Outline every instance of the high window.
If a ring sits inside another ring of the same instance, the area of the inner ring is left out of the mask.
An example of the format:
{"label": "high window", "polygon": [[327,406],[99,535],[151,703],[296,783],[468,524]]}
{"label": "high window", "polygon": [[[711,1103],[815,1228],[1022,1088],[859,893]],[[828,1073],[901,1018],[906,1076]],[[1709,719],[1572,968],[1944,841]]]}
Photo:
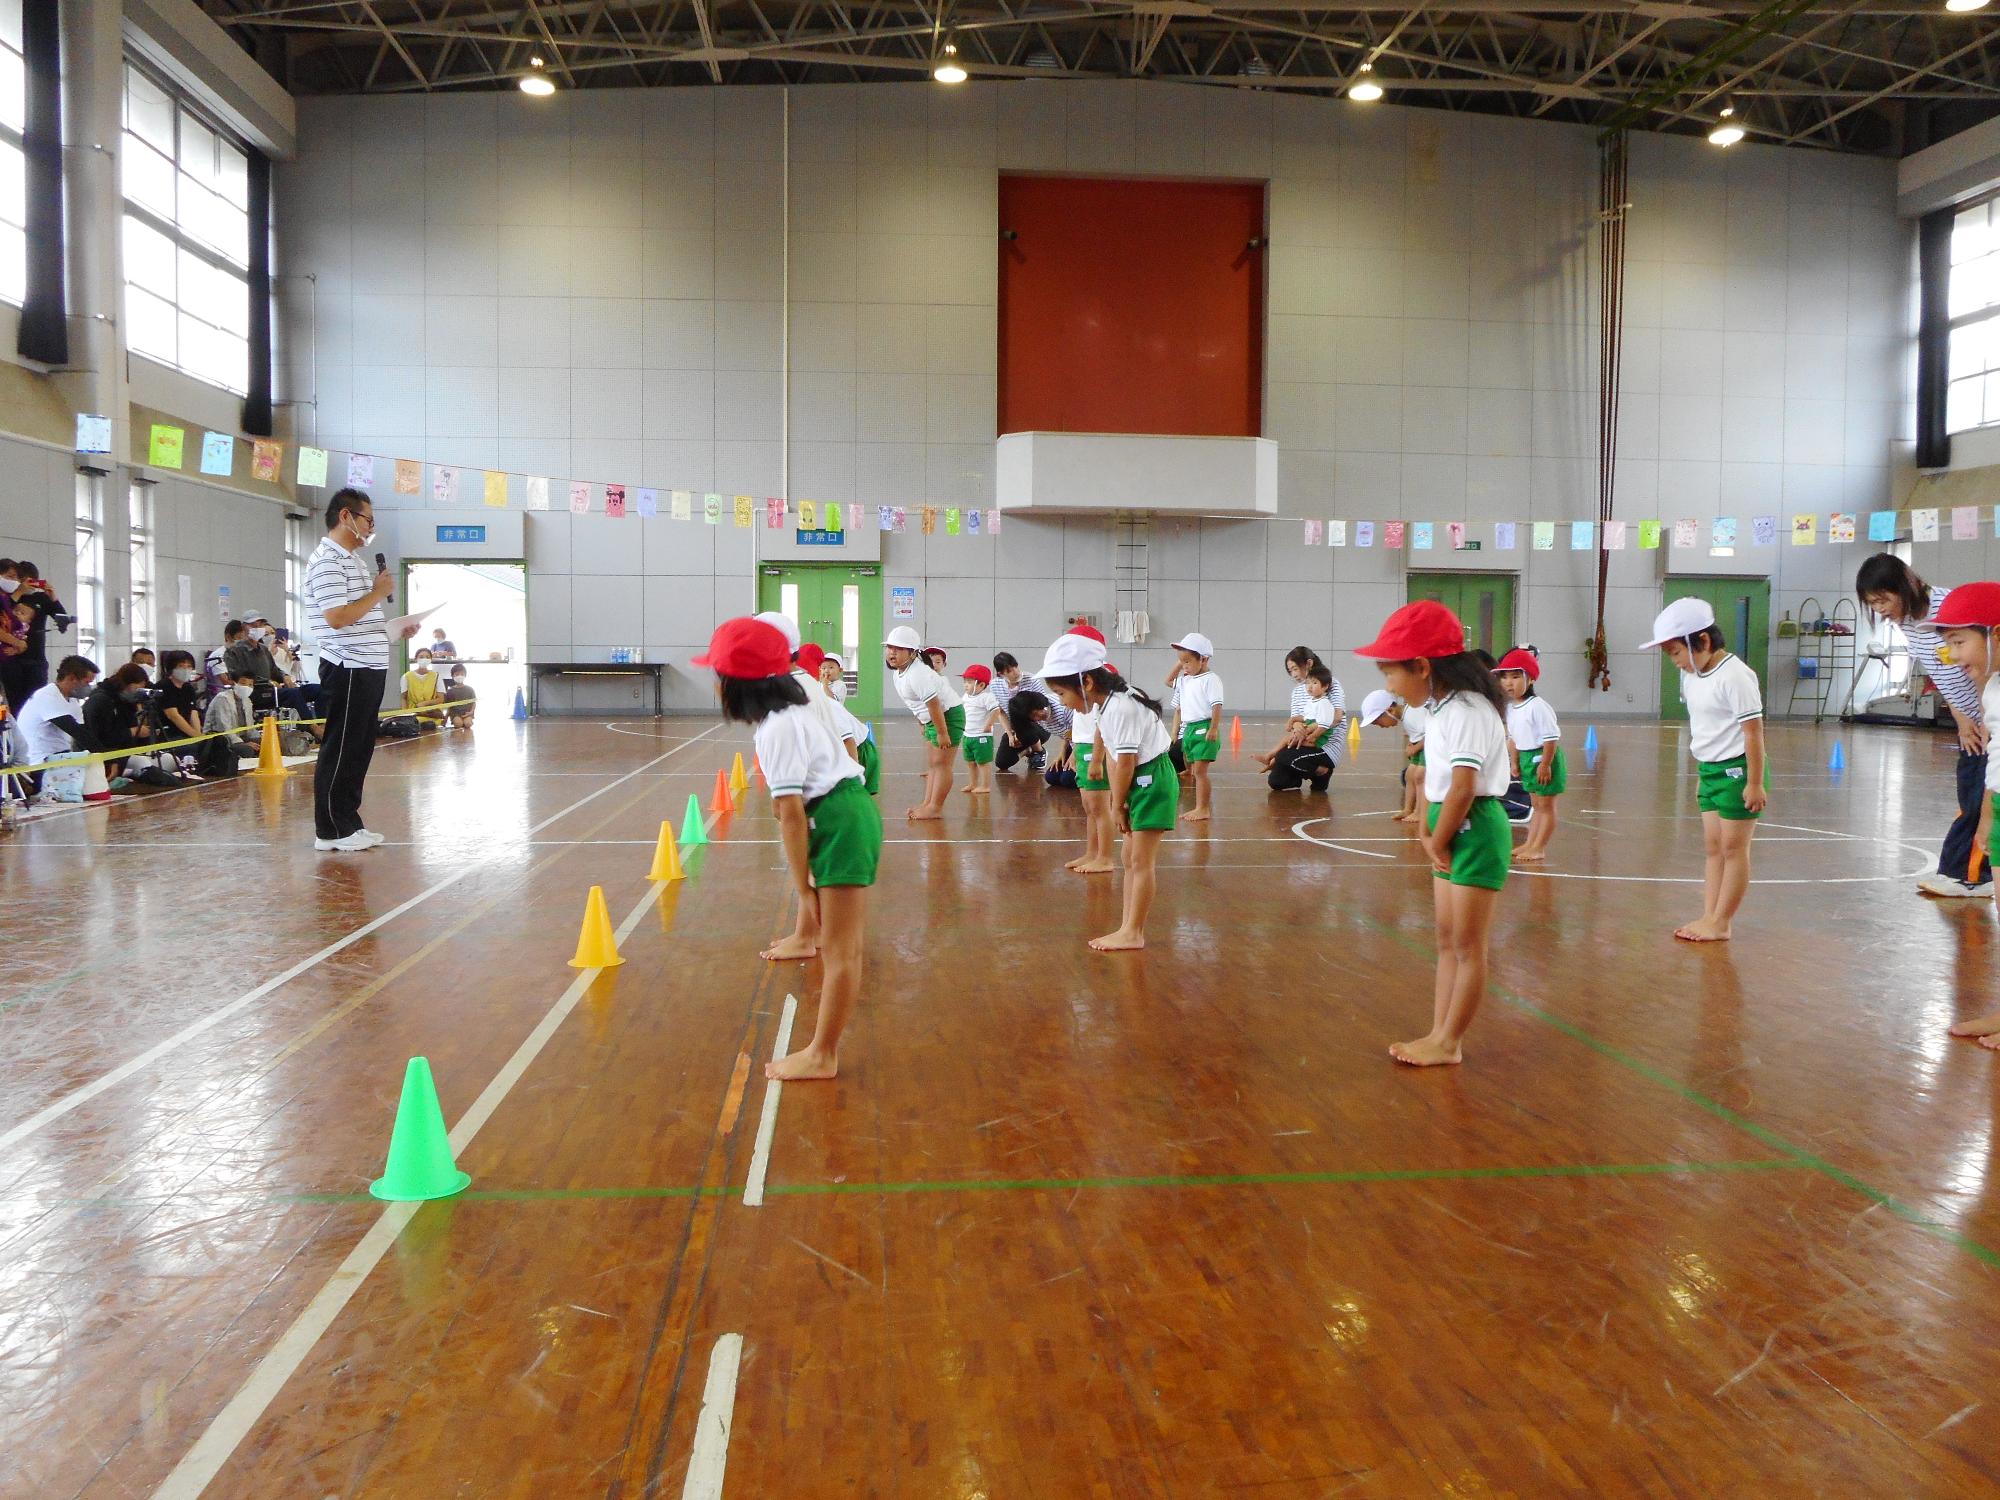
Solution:
{"label": "high window", "polygon": [[121,156],[127,346],[133,351],[239,394],[247,389],[249,300],[248,154],[242,145],[206,118],[172,88],[138,66],[127,63]]}
{"label": "high window", "polygon": [[1950,323],[1946,429],[1949,433],[2000,423],[2000,199],[1993,199],[1959,211],[1953,226],[1948,304]]}

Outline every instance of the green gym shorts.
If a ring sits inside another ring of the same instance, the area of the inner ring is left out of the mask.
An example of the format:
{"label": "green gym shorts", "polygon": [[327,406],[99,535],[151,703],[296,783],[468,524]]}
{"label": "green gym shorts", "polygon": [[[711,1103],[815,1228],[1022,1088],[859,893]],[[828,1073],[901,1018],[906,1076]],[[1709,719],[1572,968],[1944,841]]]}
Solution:
{"label": "green gym shorts", "polygon": [[859,779],[848,778],[822,797],[806,803],[809,831],[809,867],[816,887],[865,887],[875,884],[883,838],[883,827],[878,809]]}
{"label": "green gym shorts", "polygon": [[[1556,796],[1566,791],[1567,783],[1566,758],[1560,743],[1527,754],[1521,777],[1524,788],[1533,795]],[[1541,755],[1549,752],[1552,757],[1551,780],[1546,784],[1538,779]]]}
{"label": "green gym shorts", "polygon": [[[1704,812],[1714,812],[1727,821],[1754,821],[1762,815],[1746,808],[1743,797],[1747,772],[1747,757],[1739,756],[1719,762],[1697,762],[1699,774],[1698,806]],[[1765,772],[1765,790],[1769,787],[1768,762]]]}
{"label": "green gym shorts", "polygon": [[864,772],[863,787],[870,796],[880,795],[881,759],[879,750],[872,734],[857,745],[857,759]]}
{"label": "green gym shorts", "polygon": [[1152,760],[1138,766],[1126,798],[1126,806],[1131,829],[1135,831],[1153,830],[1171,831],[1176,824],[1179,795],[1178,775],[1168,754],[1161,754]]}
{"label": "green gym shorts", "polygon": [[[1433,871],[1434,878],[1447,880],[1456,885],[1496,890],[1503,889],[1511,866],[1512,848],[1511,830],[1499,798],[1485,796],[1475,797],[1465,823],[1450,842],[1451,866],[1448,872]],[[1429,803],[1426,826],[1435,833],[1442,803]]]}
{"label": "green gym shorts", "polygon": [[1190,762],[1215,762],[1219,757],[1220,741],[1208,732],[1213,721],[1205,720],[1192,724],[1184,725],[1182,731],[1182,746],[1185,759]]}
{"label": "green gym shorts", "polygon": [[[949,744],[955,747],[961,743],[964,738],[965,715],[963,705],[953,707],[945,711],[945,720],[950,739]],[[935,723],[927,718],[923,725],[924,736],[928,743],[935,747],[938,743]]]}
{"label": "green gym shorts", "polygon": [[995,741],[992,735],[967,735],[962,739],[963,755],[965,762],[973,765],[990,764],[994,761],[995,751]]}
{"label": "green gym shorts", "polygon": [[1421,743],[1418,749],[1408,757],[1408,764],[1421,769],[1427,765]]}
{"label": "green gym shorts", "polygon": [[1086,743],[1072,746],[1073,763],[1078,777],[1078,789],[1099,792],[1110,790],[1108,780],[1091,778],[1090,769],[1094,744]]}

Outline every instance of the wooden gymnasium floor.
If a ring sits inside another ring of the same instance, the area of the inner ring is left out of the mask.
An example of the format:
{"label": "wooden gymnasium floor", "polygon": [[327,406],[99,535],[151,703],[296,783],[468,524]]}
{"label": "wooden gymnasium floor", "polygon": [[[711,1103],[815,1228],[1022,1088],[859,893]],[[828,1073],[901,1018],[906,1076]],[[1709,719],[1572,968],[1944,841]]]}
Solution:
{"label": "wooden gymnasium floor", "polygon": [[[19,1496],[243,1496],[682,1496],[700,1426],[733,1418],[724,1492],[733,1497],[1430,1496],[1992,1496],[2000,1482],[2000,1207],[1989,1184],[1997,1056],[1944,1036],[1950,1018],[1995,1001],[1993,911],[1914,895],[1947,815],[1950,752],[1910,732],[1849,730],[1844,777],[1823,770],[1834,734],[1776,725],[1774,804],[1737,943],[1698,951],[1667,936],[1696,911],[1699,837],[1683,752],[1672,728],[1608,727],[1594,775],[1577,763],[1549,876],[1512,883],[1498,925],[1494,991],[1459,1071],[1403,1072],[1383,1047],[1425,1027],[1432,955],[1428,878],[1384,817],[1396,751],[1377,731],[1326,804],[1267,793],[1243,760],[1223,759],[1218,821],[1168,844],[1149,954],[1094,958],[1082,939],[1113,924],[1117,882],[1065,876],[1076,803],[1014,778],[934,831],[910,832],[914,727],[888,725],[890,845],[872,909],[868,983],[839,1084],[784,1089],[761,1208],[742,1201],[785,995],[809,1028],[818,972],[756,958],[788,919],[767,800],[753,793],[686,881],[655,899],[644,878],[654,834],[748,737],[701,721],[506,724],[383,751],[367,804],[389,846],[360,859],[312,854],[306,781],[242,783],[45,821],[0,848],[6,939],[0,1013],[0,1493]],[[387,1212],[363,1193],[380,1169],[405,1059],[429,1055],[474,1188],[458,1200]],[[628,963],[589,982],[566,967],[588,885],[603,884]],[[733,1402],[715,1352],[743,1341]]]}

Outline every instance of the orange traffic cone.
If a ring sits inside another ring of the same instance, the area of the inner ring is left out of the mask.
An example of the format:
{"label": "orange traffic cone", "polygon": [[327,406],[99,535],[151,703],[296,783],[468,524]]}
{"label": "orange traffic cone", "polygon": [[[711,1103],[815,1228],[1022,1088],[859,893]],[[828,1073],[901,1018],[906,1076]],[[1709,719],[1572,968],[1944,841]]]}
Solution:
{"label": "orange traffic cone", "polygon": [[708,811],[719,813],[725,813],[731,810],[733,805],[725,772],[719,767],[716,773],[715,785]]}
{"label": "orange traffic cone", "polygon": [[1232,715],[1230,734],[1230,741],[1232,745],[1240,745],[1242,738],[1242,730],[1240,716]]}
{"label": "orange traffic cone", "polygon": [[761,767],[761,761],[753,753],[752,764],[754,777],[760,782],[764,780],[764,774]]}
{"label": "orange traffic cone", "polygon": [[283,764],[276,716],[267,716],[263,721],[258,766],[250,775],[261,777],[283,778],[291,774]]}

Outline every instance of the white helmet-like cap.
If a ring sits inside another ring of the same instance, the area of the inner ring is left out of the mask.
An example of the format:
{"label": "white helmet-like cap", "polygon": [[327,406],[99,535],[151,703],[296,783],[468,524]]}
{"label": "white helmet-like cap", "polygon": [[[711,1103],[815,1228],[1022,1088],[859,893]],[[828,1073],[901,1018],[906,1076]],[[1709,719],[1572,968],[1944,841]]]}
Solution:
{"label": "white helmet-like cap", "polygon": [[1394,695],[1385,690],[1379,689],[1367,693],[1357,720],[1364,725],[1371,725],[1377,722],[1382,715],[1396,706],[1397,701]]}
{"label": "white helmet-like cap", "polygon": [[1187,651],[1204,659],[1211,658],[1215,653],[1212,641],[1204,634],[1197,632],[1190,632],[1172,643],[1174,649]]}
{"label": "white helmet-like cap", "polygon": [[1053,676],[1073,676],[1096,670],[1106,665],[1107,653],[1104,643],[1079,635],[1065,634],[1050,645],[1038,675],[1044,679]]}
{"label": "white helmet-like cap", "polygon": [[777,629],[785,637],[789,650],[795,654],[799,650],[802,638],[798,626],[789,616],[777,611],[765,611],[757,614],[754,618]]}
{"label": "white helmet-like cap", "polygon": [[883,641],[883,646],[916,651],[922,650],[922,638],[914,627],[907,626],[899,626],[890,630]]}
{"label": "white helmet-like cap", "polygon": [[1689,597],[1672,601],[1657,615],[1653,628],[1653,638],[1643,643],[1638,649],[1645,650],[1653,649],[1673,640],[1684,640],[1695,632],[1714,627],[1717,621],[1712,607],[1706,600]]}

